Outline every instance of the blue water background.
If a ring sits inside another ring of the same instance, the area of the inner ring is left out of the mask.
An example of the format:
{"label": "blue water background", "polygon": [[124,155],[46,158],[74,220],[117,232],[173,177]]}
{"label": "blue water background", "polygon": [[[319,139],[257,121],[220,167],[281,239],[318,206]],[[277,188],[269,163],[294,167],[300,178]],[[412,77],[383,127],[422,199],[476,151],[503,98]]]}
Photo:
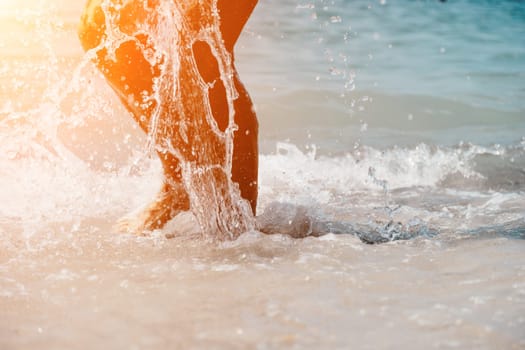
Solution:
{"label": "blue water background", "polygon": [[362,1],[335,0],[331,1],[262,0],[248,25],[248,33],[239,45],[248,49],[240,51],[248,56],[251,79],[260,83],[268,79],[268,75],[279,75],[279,80],[272,77],[271,84],[281,83],[282,87],[313,85],[340,90],[356,89],[377,91],[393,94],[414,94],[441,97],[467,103],[474,106],[487,107],[505,111],[525,111],[525,1],[456,0],[444,2],[431,0],[421,1],[410,0]]}

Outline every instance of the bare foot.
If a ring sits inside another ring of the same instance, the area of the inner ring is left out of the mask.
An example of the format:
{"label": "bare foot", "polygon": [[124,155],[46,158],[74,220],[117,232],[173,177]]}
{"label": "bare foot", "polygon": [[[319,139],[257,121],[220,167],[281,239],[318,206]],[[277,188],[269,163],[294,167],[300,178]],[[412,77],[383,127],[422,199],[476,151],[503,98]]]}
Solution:
{"label": "bare foot", "polygon": [[177,184],[175,185],[164,184],[156,199],[146,207],[137,213],[133,213],[119,220],[115,228],[117,232],[141,235],[146,235],[154,230],[161,229],[169,221],[181,212],[189,210],[189,201],[188,196],[182,185]]}

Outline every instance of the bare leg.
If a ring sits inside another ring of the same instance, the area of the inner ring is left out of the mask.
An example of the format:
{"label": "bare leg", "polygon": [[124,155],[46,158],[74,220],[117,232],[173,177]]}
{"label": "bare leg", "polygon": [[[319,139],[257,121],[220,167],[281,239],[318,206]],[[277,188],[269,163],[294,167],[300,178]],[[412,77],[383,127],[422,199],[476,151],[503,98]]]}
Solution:
{"label": "bare leg", "polygon": [[[146,98],[153,93],[153,80],[160,75],[159,66],[150,64],[144,57],[142,47],[149,45],[146,37],[136,37],[132,40],[122,43],[115,53],[116,60],[109,58],[105,49],[97,51],[96,64],[143,130],[147,133],[152,113],[156,106]],[[239,184],[241,195],[250,202],[254,214],[257,201],[257,180],[258,158],[257,139],[258,127],[250,98],[240,80],[235,76],[235,85],[240,97],[234,101],[236,123],[239,127],[234,136],[234,146],[232,179]],[[190,209],[188,195],[182,186],[181,171],[177,158],[169,152],[158,151],[164,170],[164,184],[157,199],[138,217],[139,225],[135,225],[137,231],[152,230],[161,227],[179,212]],[[105,38],[105,20],[104,13],[100,7],[102,0],[91,0],[88,5],[79,30],[79,36],[84,49],[88,50],[98,46]],[[193,52],[201,77],[206,81],[220,81],[217,63],[207,44],[198,45],[194,45]],[[228,111],[225,88],[222,84],[216,84],[208,92],[213,115],[220,127],[224,128],[227,123]],[[237,23],[221,26],[226,43],[231,46],[231,50],[255,2],[251,0],[246,2],[248,7],[245,14],[237,18]],[[131,14],[144,9],[145,2],[137,0],[128,5]],[[179,119],[178,115],[167,114],[160,117],[165,125],[174,123]],[[218,5],[222,17],[231,14],[231,5],[222,5],[222,0]],[[129,21],[134,19],[128,14],[125,18]],[[239,5],[235,9],[236,13],[244,5]],[[161,135],[169,139],[170,135]],[[120,23],[121,27],[128,24]]]}

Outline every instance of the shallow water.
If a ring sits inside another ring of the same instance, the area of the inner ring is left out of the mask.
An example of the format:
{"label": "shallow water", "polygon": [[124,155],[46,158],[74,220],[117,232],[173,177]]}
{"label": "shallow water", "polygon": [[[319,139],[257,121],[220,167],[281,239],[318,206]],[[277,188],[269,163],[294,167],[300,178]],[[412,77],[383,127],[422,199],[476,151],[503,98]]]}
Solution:
{"label": "shallow water", "polygon": [[[204,348],[440,348],[525,349],[525,113],[523,81],[525,45],[517,40],[523,32],[523,2],[425,1],[374,2],[265,0],[259,4],[237,49],[237,64],[257,107],[261,128],[260,197],[259,210],[284,233],[296,210],[310,219],[308,229],[329,235],[299,239],[250,231],[235,241],[219,243],[201,239],[192,217],[184,214],[148,238],[115,234],[113,227],[119,218],[150,202],[161,184],[159,163],[147,155],[145,139],[95,69],[85,61],[74,32],[83,2],[0,1],[3,31],[0,35],[0,294],[0,348]],[[398,238],[411,238],[372,246],[361,240],[385,241]],[[282,202],[279,213],[267,211]]]}
{"label": "shallow water", "polygon": [[103,232],[80,233],[35,252],[20,253],[21,247],[2,256],[2,348],[50,347],[55,348],[169,348],[173,347],[256,348],[400,348],[522,348],[523,342],[525,288],[522,258],[524,242],[494,236],[415,241],[375,246],[364,245],[352,236],[325,236],[320,239],[293,240],[285,236],[266,236],[247,234],[236,241],[218,246],[193,240],[136,239],[110,236]]}

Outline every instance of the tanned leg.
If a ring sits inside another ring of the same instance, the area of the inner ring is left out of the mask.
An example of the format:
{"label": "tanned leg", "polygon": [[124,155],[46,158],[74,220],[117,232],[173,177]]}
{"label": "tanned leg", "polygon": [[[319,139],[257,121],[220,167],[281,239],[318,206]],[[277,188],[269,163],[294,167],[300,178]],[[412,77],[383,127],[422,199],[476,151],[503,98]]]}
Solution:
{"label": "tanned leg", "polygon": [[[235,116],[235,122],[238,128],[234,135],[234,146],[232,170],[232,180],[239,184],[242,197],[250,202],[254,216],[256,211],[258,192],[258,123],[249,94],[240,80],[235,69],[234,83],[239,96],[234,102]],[[258,0],[219,0],[217,5],[221,21],[220,28],[226,49],[230,52],[234,63],[234,46],[244,26],[256,5]],[[197,42],[194,46],[193,50],[196,57],[200,74],[206,82],[220,82],[219,69],[215,59],[206,44]],[[225,90],[222,84],[218,83],[209,91],[213,114],[220,128],[225,128],[227,124],[228,112]]]}
{"label": "tanned leg", "polygon": [[[153,80],[160,75],[159,66],[150,64],[144,57],[143,48],[149,45],[146,36],[135,36],[132,40],[122,43],[115,53],[115,57],[109,57],[105,49],[97,50],[96,64],[142,129],[147,133],[152,114],[156,107],[153,102],[146,99],[153,93]],[[258,127],[250,98],[235,72],[235,84],[239,97],[234,101],[235,119],[238,128],[234,136],[234,146],[232,179],[239,184],[242,197],[249,201],[255,214],[257,199],[257,181],[258,159],[257,139]],[[164,184],[156,200],[141,214],[131,229],[140,232],[160,228],[180,211],[189,209],[188,195],[182,186],[181,171],[178,161],[174,155],[164,151],[157,151],[164,170]],[[255,4],[254,0],[221,0],[218,5],[221,18],[221,30],[227,47],[233,56],[233,46]],[[102,0],[89,0],[79,30],[79,36],[85,51],[99,46],[105,38],[106,33],[104,13],[101,8]],[[206,43],[195,43],[193,51],[201,77],[208,82],[216,81],[221,82],[217,62]],[[213,114],[220,128],[224,129],[228,123],[227,119],[229,115],[225,89],[222,83],[217,83],[208,91]],[[138,16],[145,3],[139,0],[128,3],[123,11],[128,11],[127,16],[120,16],[128,21],[133,21],[133,14]],[[173,123],[178,120],[178,115],[163,115],[163,122]],[[119,26],[134,25],[122,21]],[[237,6],[231,6],[237,1]]]}
{"label": "tanned leg", "polygon": [[[109,58],[106,49],[97,50],[95,62],[123,103],[143,130],[148,133],[150,118],[156,106],[150,102],[144,100],[153,93],[153,79],[160,74],[158,67],[150,64],[144,57],[142,49],[138,45],[147,45],[147,37],[139,37],[132,41],[123,42],[116,50],[114,59]],[[162,187],[156,199],[137,217],[121,223],[121,230],[134,231],[139,234],[159,228],[181,211],[189,210],[189,201],[188,196],[182,185],[180,168],[176,157],[167,152],[157,152],[164,170],[164,179]],[[79,28],[79,38],[86,51],[97,47],[104,39],[106,33],[104,13],[100,6],[103,0],[92,0],[88,3]],[[176,116],[165,116],[174,118]]]}
{"label": "tanned leg", "polygon": [[[234,101],[235,117],[235,121],[238,129],[234,134],[234,147],[232,167],[232,180],[239,184],[241,195],[243,198],[249,201],[254,215],[256,211],[258,188],[258,124],[251,100],[244,86],[235,72],[234,82],[239,97]],[[218,65],[207,44],[198,41],[193,48],[200,74],[207,83],[214,83],[213,87],[208,91],[214,118],[217,122],[219,128],[224,131],[228,124],[228,107],[225,88],[221,81]]]}

